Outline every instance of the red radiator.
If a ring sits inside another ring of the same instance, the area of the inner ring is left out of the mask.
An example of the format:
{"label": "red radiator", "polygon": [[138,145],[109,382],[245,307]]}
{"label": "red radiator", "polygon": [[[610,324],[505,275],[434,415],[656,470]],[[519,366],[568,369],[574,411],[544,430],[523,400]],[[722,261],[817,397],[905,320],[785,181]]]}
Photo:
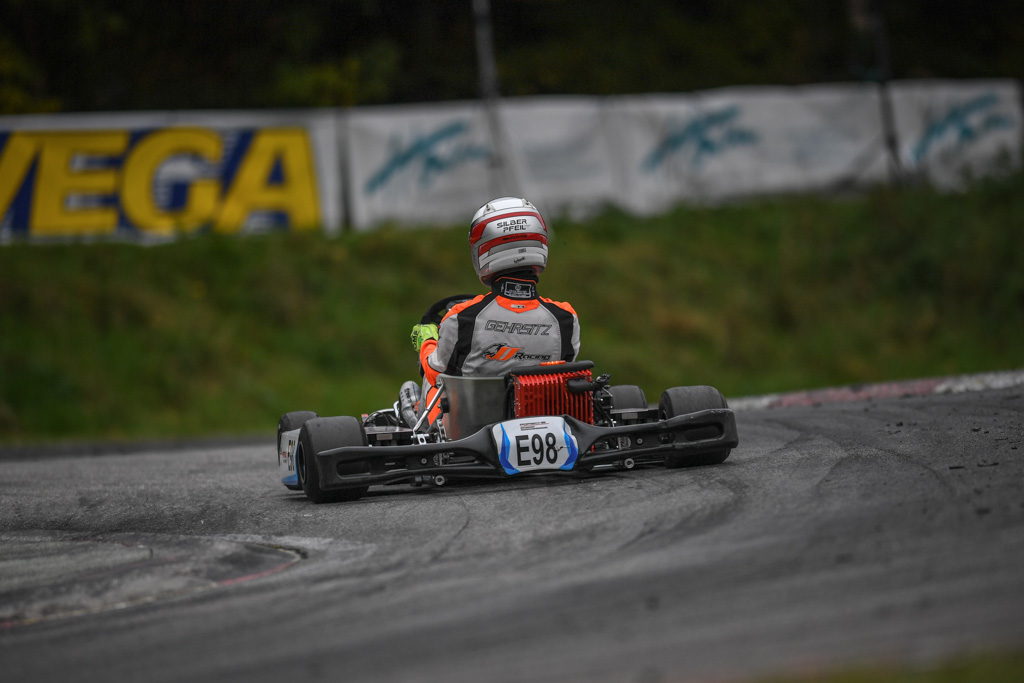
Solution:
{"label": "red radiator", "polygon": [[582,378],[590,381],[592,377],[590,368],[566,372],[554,372],[538,374],[513,375],[514,391],[514,414],[516,418],[546,415],[569,415],[585,423],[593,424],[593,399],[590,391],[578,394],[569,392],[566,385],[567,379]]}

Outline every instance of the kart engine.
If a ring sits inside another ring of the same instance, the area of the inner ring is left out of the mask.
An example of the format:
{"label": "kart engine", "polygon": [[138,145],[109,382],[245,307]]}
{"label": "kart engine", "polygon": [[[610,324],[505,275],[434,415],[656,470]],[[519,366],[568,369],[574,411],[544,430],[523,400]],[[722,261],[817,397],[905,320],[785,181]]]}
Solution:
{"label": "kart engine", "polygon": [[560,372],[545,371],[543,374],[530,372],[514,373],[512,377],[514,396],[514,418],[550,415],[569,415],[588,424],[594,424],[594,404],[593,391],[601,386],[593,382],[590,367]]}

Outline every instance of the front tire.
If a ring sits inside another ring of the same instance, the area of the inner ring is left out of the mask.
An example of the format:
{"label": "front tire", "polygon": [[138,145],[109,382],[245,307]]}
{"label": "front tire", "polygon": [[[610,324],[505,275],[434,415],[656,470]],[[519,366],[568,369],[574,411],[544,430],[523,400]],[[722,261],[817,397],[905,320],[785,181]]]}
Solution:
{"label": "front tire", "polygon": [[[663,420],[682,415],[709,409],[721,409],[728,408],[726,400],[718,390],[710,386],[673,387],[663,392],[659,405],[659,417]],[[691,454],[671,454],[666,456],[665,467],[676,468],[719,464],[725,461],[732,449],[723,449],[707,453]],[[718,432],[712,427],[708,427],[709,432],[708,437],[714,437]]]}
{"label": "front tire", "polygon": [[364,446],[368,444],[364,428],[360,422],[353,417],[342,416],[338,417],[317,418],[306,421],[301,428],[295,459],[299,482],[308,499],[317,504],[359,500],[368,490],[367,486],[327,491],[320,489],[321,475],[316,454],[323,451],[344,446]]}

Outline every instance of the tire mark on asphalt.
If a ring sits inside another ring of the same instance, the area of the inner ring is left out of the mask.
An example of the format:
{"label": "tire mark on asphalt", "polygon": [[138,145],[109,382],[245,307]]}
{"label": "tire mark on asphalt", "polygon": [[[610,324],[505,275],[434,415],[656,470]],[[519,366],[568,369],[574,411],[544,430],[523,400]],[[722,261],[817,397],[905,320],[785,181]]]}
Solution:
{"label": "tire mark on asphalt", "polygon": [[[4,534],[0,540],[10,548],[22,544],[22,557],[0,563],[0,576],[21,575],[37,561],[32,552],[34,543],[51,563],[61,558],[62,544],[77,544],[67,546],[69,566],[52,576],[42,576],[2,595],[6,615],[0,619],[0,630],[112,611],[198,594],[216,588],[233,586],[277,574],[302,560],[302,555],[296,551],[276,546],[234,541],[216,537],[180,537],[133,535],[121,538],[98,535],[39,534],[39,532]],[[74,550],[81,544],[109,544],[146,552],[148,558],[121,562],[115,557],[108,559],[114,565],[82,572]],[[238,574],[238,564],[265,564],[266,550],[287,556],[286,560],[254,572]],[[223,572],[229,574],[221,579],[215,575]],[[202,553],[213,553],[211,557],[204,557]]]}

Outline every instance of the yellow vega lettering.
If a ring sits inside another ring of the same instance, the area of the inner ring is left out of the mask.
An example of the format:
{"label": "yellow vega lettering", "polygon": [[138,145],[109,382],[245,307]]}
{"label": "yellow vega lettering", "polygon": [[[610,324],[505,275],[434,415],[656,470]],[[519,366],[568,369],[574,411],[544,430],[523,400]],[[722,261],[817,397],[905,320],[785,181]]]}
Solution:
{"label": "yellow vega lettering", "polygon": [[128,141],[127,132],[99,132],[94,133],[57,133],[41,134],[36,138],[41,148],[36,176],[30,224],[31,234],[40,236],[95,234],[110,233],[116,229],[118,218],[117,209],[111,206],[69,206],[68,198],[75,197],[113,195],[118,189],[118,169],[108,168],[80,170],[74,167],[88,157],[117,156],[123,153]]}
{"label": "yellow vega lettering", "polygon": [[[239,231],[253,211],[276,211],[288,215],[290,225],[299,230],[317,227],[321,220],[313,156],[306,131],[300,127],[257,130],[223,200],[221,182],[214,178],[200,178],[190,182],[184,207],[172,211],[159,206],[153,193],[154,180],[162,164],[176,155],[192,154],[215,164],[223,161],[224,147],[222,137],[212,130],[196,128],[169,128],[150,133],[128,151],[129,131],[55,132],[15,132],[10,135],[0,157],[0,216],[7,212],[34,161],[38,159],[32,194],[28,229],[33,236],[64,236],[113,233],[118,225],[118,210],[111,200],[100,206],[98,199],[119,197],[126,219],[138,229],[166,235],[176,230],[192,230],[211,223],[219,231]],[[90,167],[90,159],[118,157],[128,153],[121,167]],[[279,163],[282,182],[270,182],[274,170]]]}
{"label": "yellow vega lettering", "polygon": [[24,133],[14,133],[9,137],[0,160],[0,218],[6,213],[38,151],[38,141],[31,135]]}
{"label": "yellow vega lettering", "polygon": [[[238,231],[252,211],[280,211],[288,214],[292,225],[298,229],[316,228],[320,221],[319,204],[316,188],[316,179],[311,151],[305,129],[261,129],[253,138],[249,149],[237,173],[216,221],[216,229],[224,231]],[[283,183],[270,185],[269,180],[274,166],[279,161],[282,167]]]}
{"label": "yellow vega lettering", "polygon": [[157,206],[153,192],[154,178],[161,165],[171,157],[184,154],[193,154],[215,163],[222,159],[223,145],[220,137],[211,131],[202,129],[178,128],[157,131],[147,136],[134,146],[123,168],[121,196],[122,206],[129,221],[140,229],[161,234],[171,234],[175,230],[193,230],[212,221],[217,212],[221,186],[219,181],[214,179],[197,179],[190,184],[185,206],[179,211],[167,211]]}

